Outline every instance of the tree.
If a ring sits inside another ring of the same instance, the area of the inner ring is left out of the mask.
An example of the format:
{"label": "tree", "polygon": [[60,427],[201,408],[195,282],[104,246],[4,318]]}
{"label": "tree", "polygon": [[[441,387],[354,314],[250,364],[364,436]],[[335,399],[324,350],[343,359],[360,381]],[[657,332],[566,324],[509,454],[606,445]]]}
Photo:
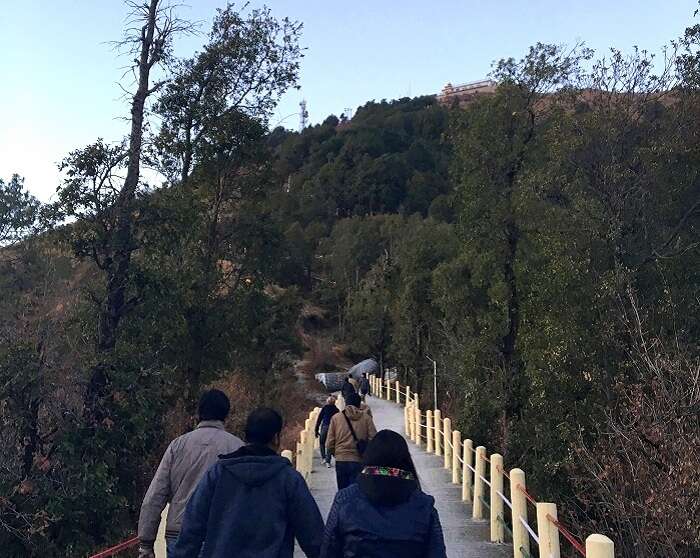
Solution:
{"label": "tree", "polygon": [[15,173],[7,183],[0,178],[0,247],[16,242],[32,231],[37,221],[40,205],[38,201],[24,187],[24,180]]}
{"label": "tree", "polygon": [[[190,24],[177,18],[172,7],[161,0],[129,0],[125,3],[131,10],[125,37],[118,44],[133,60],[132,71],[135,82],[135,89],[131,96],[130,129],[128,139],[123,145],[110,147],[100,141],[82,150],[75,151],[62,163],[61,168],[67,175],[66,183],[58,190],[59,199],[54,209],[59,216],[83,219],[84,236],[79,241],[105,275],[105,291],[97,301],[100,307],[96,335],[97,364],[92,368],[85,396],[85,412],[94,422],[101,419],[100,401],[108,392],[110,356],[116,346],[121,319],[134,307],[136,300],[128,297],[131,280],[131,257],[138,246],[134,233],[134,222],[137,217],[134,204],[139,190],[143,138],[145,125],[144,118],[147,99],[164,85],[165,81],[151,83],[151,75],[159,65],[166,68],[171,59],[172,40],[175,36],[190,29]],[[118,169],[125,171],[123,176],[117,174]]]}
{"label": "tree", "polygon": [[210,134],[216,130],[221,120],[235,113],[265,121],[284,92],[296,85],[302,51],[298,44],[302,25],[286,18],[279,20],[272,16],[269,8],[255,9],[246,14],[236,10],[232,3],[218,11],[207,44],[202,52],[177,64],[176,76],[164,89],[154,110],[163,120],[157,142],[166,175],[185,183],[196,165],[206,158],[207,143],[212,139]]}
{"label": "tree", "polygon": [[493,306],[488,335],[498,357],[487,366],[502,369],[506,392],[502,400],[502,408],[500,444],[504,451],[509,445],[508,435],[510,422],[522,411],[523,365],[518,340],[521,325],[522,283],[517,271],[517,263],[524,236],[520,215],[525,196],[521,183],[527,164],[541,147],[541,136],[556,108],[555,93],[577,82],[581,72],[581,62],[590,56],[590,51],[576,47],[568,52],[564,47],[537,43],[520,62],[510,58],[499,62],[492,73],[499,83],[496,94],[476,103],[458,119],[454,132],[456,144],[456,172],[461,203],[460,219],[462,236],[473,265],[472,277],[488,287]]}
{"label": "tree", "polygon": [[630,313],[621,317],[634,340],[630,355],[636,374],[634,382],[616,384],[616,401],[606,411],[604,420],[596,427],[595,435],[590,441],[582,440],[577,455],[579,466],[576,482],[581,503],[580,522],[585,530],[609,534],[615,541],[616,551],[620,556],[645,558],[663,555],[674,558],[690,558],[700,553],[700,530],[694,520],[700,510],[696,495],[700,477],[697,470],[700,447],[700,362],[678,346],[668,347],[664,339],[650,337],[648,328],[649,313],[638,305],[635,294],[629,292]]}
{"label": "tree", "polygon": [[[178,363],[184,370],[184,398],[189,406],[194,405],[200,387],[231,364],[229,347],[236,344],[254,350],[241,329],[243,315],[235,310],[258,298],[266,282],[273,278],[280,259],[281,233],[270,220],[264,218],[268,193],[273,185],[265,136],[267,119],[281,94],[296,84],[301,53],[298,43],[301,25],[287,19],[277,20],[266,7],[244,16],[230,5],[217,13],[208,42],[201,53],[179,63],[176,78],[163,89],[155,108],[162,121],[156,140],[158,155],[169,178],[165,193],[155,197],[147,210],[154,218],[146,264],[149,274],[165,271],[180,280],[169,292],[180,304],[180,314],[188,334],[179,344],[185,348]],[[174,230],[167,218],[174,214],[183,220]]]}
{"label": "tree", "polygon": [[391,296],[390,265],[389,258],[386,254],[381,256],[355,289],[348,293],[346,308],[347,337],[350,342],[350,348],[353,353],[364,359],[370,357],[375,358],[383,371],[387,352],[391,338]]}

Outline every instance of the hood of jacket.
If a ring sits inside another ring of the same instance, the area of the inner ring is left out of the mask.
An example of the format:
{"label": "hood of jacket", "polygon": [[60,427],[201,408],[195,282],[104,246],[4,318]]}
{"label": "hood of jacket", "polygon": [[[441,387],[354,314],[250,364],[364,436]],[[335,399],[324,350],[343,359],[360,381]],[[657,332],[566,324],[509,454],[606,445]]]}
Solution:
{"label": "hood of jacket", "polygon": [[232,453],[221,456],[220,464],[225,471],[233,476],[240,482],[249,486],[259,486],[264,484],[292,465],[288,460],[278,455],[272,450],[263,446],[247,445]]}
{"label": "hood of jacket", "polygon": [[360,420],[364,413],[364,411],[354,406],[346,406],[343,412],[345,413],[348,418],[352,421],[356,421]]}

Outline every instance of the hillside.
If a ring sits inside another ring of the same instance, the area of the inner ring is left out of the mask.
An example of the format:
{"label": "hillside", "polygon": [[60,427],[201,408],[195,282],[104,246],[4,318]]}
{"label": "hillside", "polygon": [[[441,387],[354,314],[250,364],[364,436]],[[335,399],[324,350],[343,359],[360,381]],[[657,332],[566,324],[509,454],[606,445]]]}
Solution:
{"label": "hillside", "polygon": [[[494,449],[533,474],[528,481],[537,493],[554,501],[568,500],[567,518],[585,530],[608,529],[631,556],[639,556],[635,541],[645,539],[650,550],[666,543],[656,526],[666,521],[656,511],[639,527],[631,527],[631,510],[642,502],[627,489],[660,504],[674,482],[689,482],[689,461],[678,454],[697,429],[649,417],[652,407],[671,417],[696,404],[698,341],[700,337],[700,309],[694,296],[698,283],[698,189],[693,177],[700,152],[690,131],[697,107],[689,90],[671,90],[670,83],[653,81],[640,61],[617,59],[612,69],[599,67],[579,90],[554,90],[529,78],[531,58],[504,62],[503,75],[518,85],[501,84],[494,94],[460,109],[446,109],[428,98],[366,104],[349,123],[328,120],[299,134],[276,131],[270,137],[283,190],[273,195],[274,213],[286,237],[285,280],[300,286],[327,312],[335,341],[346,345],[353,359],[374,357],[385,367],[397,367],[401,382],[416,387],[425,402],[433,399],[431,358],[437,360],[439,403],[477,443],[498,441]],[[628,83],[645,84],[628,96],[606,86],[607,71],[624,75]],[[673,477],[663,489],[650,479],[657,465]],[[661,466],[648,453],[648,430],[655,432],[652,446],[665,455]],[[615,514],[602,513],[599,501]],[[602,467],[612,476],[597,476]]]}
{"label": "hillside", "polygon": [[[218,12],[205,49],[169,67],[171,12],[139,12],[136,17],[156,35],[137,34],[129,39],[147,54],[135,62],[139,83],[130,96],[131,133],[122,143],[99,140],[68,153],[60,165],[64,178],[50,204],[41,205],[28,194],[19,176],[0,184],[0,438],[5,450],[0,461],[0,546],[10,556],[79,556],[125,537],[133,530],[144,489],[167,440],[194,425],[198,393],[213,385],[227,390],[235,406],[229,427],[239,431],[245,414],[259,404],[281,408],[287,419],[285,438],[291,443],[309,407],[323,395],[312,374],[370,357],[395,370],[423,402],[434,401],[460,431],[528,472],[528,486],[540,499],[568,503],[560,514],[582,532],[608,533],[624,557],[696,557],[700,548],[698,478],[700,322],[700,27],[689,27],[683,45],[658,76],[645,50],[592,63],[588,49],[536,44],[521,59],[505,58],[493,67],[493,91],[462,107],[442,107],[433,96],[366,103],[350,121],[333,117],[299,132],[266,127],[279,98],[299,81],[301,26],[262,9],[240,14],[231,6]],[[163,184],[145,184],[140,165],[154,166],[165,176]],[[154,66],[171,75],[156,87],[149,72]]]}

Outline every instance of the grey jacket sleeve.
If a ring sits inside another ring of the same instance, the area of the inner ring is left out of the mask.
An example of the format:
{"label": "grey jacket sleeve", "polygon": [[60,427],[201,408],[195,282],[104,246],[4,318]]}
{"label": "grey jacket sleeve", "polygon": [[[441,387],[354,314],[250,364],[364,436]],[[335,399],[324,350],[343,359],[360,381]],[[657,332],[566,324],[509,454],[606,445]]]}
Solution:
{"label": "grey jacket sleeve", "polygon": [[167,448],[163,457],[146,493],[141,507],[138,528],[138,537],[141,542],[148,543],[155,541],[157,534],[163,510],[172,497],[170,487],[170,472],[172,464],[172,444]]}

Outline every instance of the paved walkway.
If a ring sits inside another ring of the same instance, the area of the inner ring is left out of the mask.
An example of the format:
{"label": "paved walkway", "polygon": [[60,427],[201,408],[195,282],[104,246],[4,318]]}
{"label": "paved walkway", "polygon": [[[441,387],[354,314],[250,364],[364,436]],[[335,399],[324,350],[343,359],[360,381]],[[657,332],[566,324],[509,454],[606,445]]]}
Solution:
{"label": "paved walkway", "polygon": [[[435,498],[443,529],[449,558],[505,558],[513,555],[510,546],[489,543],[489,527],[487,521],[473,521],[471,506],[461,502],[461,486],[451,484],[451,474],[443,468],[444,459],[427,453],[409,440],[408,444],[418,471],[423,490]],[[336,492],[335,470],[325,468],[317,454],[314,461],[314,469],[310,482],[310,487],[325,519],[328,513]],[[403,434],[404,428],[403,408],[385,400],[369,398],[368,402],[372,410],[377,430],[390,429]],[[298,549],[294,556],[300,558],[304,556]]]}

